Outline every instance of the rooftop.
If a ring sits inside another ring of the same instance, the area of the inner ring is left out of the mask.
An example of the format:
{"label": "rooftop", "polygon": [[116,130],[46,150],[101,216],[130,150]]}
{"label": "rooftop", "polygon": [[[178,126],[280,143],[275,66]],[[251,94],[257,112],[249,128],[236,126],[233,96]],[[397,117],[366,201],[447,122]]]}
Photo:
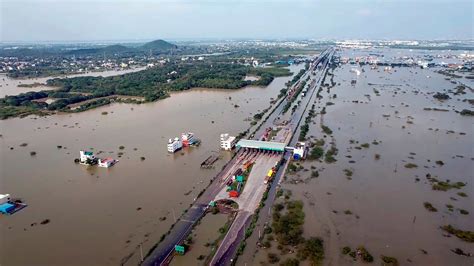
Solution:
{"label": "rooftop", "polygon": [[3,203],[5,204],[1,204],[0,207],[0,212],[3,213],[7,213],[9,210],[10,209],[13,207],[14,207],[16,206],[10,203]]}
{"label": "rooftop", "polygon": [[252,148],[266,150],[275,151],[279,151],[283,152],[285,150],[285,146],[286,146],[284,143],[276,142],[261,141],[253,140],[242,139],[235,145],[239,148],[243,147],[246,148]]}

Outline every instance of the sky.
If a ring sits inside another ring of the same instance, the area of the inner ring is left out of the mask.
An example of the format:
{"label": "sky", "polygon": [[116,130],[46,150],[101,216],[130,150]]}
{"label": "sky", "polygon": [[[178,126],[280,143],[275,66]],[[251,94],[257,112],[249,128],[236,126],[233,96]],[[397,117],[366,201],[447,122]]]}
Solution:
{"label": "sky", "polygon": [[264,39],[300,38],[335,39],[474,39],[473,25],[474,1],[470,0],[261,0],[129,0],[0,0],[0,42],[35,42],[54,41],[145,40],[162,39],[169,40],[192,39],[224,39],[241,38]]}

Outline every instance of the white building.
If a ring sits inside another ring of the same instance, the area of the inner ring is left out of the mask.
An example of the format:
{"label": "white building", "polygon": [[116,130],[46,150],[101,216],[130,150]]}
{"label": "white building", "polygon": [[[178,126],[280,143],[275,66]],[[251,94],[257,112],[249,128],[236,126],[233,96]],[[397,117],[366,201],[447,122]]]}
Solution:
{"label": "white building", "polygon": [[305,146],[305,142],[297,142],[294,148],[293,153],[293,158],[296,159],[296,160],[305,158],[305,153],[306,151]]}
{"label": "white building", "polygon": [[0,204],[2,204],[6,203],[11,200],[10,195],[11,194],[0,194]]}
{"label": "white building", "polygon": [[115,159],[111,158],[107,158],[103,159],[99,159],[98,162],[98,166],[101,167],[108,168],[114,165],[117,161]]}
{"label": "white building", "polygon": [[225,150],[229,150],[233,149],[236,143],[236,137],[232,136],[231,136],[227,133],[220,135],[220,144],[221,148]]}
{"label": "white building", "polygon": [[82,151],[81,149],[80,154],[80,160],[83,164],[84,163],[89,159],[90,160],[94,160],[95,158],[94,154],[92,153],[94,152],[86,151]]}
{"label": "white building", "polygon": [[169,139],[167,147],[168,152],[173,153],[182,148],[182,141],[178,138],[174,138],[174,141],[173,139]]}

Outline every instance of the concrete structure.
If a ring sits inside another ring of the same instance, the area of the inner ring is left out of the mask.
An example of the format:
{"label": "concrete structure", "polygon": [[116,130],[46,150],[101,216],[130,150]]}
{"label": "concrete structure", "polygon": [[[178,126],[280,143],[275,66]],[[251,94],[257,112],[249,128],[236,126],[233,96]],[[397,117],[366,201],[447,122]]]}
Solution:
{"label": "concrete structure", "polygon": [[117,161],[115,159],[111,158],[107,158],[103,159],[99,159],[98,164],[99,168],[100,167],[108,168],[114,165]]}
{"label": "concrete structure", "polygon": [[11,200],[10,195],[11,194],[0,194],[0,204],[2,204],[6,203]]}
{"label": "concrete structure", "polygon": [[285,150],[285,145],[286,144],[277,142],[261,141],[254,140],[242,139],[235,145],[239,148],[245,148],[256,149],[266,151],[271,151],[284,152]]}
{"label": "concrete structure", "polygon": [[230,150],[234,148],[236,141],[236,137],[232,136],[228,135],[230,134],[225,133],[220,135],[220,147],[225,150]]}
{"label": "concrete structure", "polygon": [[80,154],[80,160],[83,164],[84,163],[89,159],[90,160],[94,160],[95,158],[94,154],[92,153],[94,152],[86,151],[82,151],[81,149]]}
{"label": "concrete structure", "polygon": [[182,147],[182,141],[178,138],[174,138],[174,141],[173,139],[169,139],[167,146],[167,148],[168,152],[173,153],[181,149]]}
{"label": "concrete structure", "polygon": [[10,203],[2,203],[4,204],[0,204],[0,213],[7,214],[11,213],[15,208],[15,205]]}
{"label": "concrete structure", "polygon": [[305,158],[306,153],[305,142],[297,142],[293,150],[293,157],[296,161],[297,160]]}

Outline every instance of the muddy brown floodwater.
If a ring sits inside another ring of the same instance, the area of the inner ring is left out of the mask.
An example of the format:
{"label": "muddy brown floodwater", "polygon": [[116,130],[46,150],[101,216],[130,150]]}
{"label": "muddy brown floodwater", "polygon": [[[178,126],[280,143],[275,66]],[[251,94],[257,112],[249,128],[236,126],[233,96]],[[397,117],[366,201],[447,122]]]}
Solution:
{"label": "muddy brown floodwater", "polygon": [[232,218],[226,214],[215,214],[207,213],[201,220],[190,235],[192,239],[192,243],[187,251],[185,255],[181,256],[178,255],[174,257],[170,264],[171,266],[180,265],[205,265],[205,260],[212,251],[218,247],[213,246],[214,242],[218,239],[221,234],[219,231],[220,228],[224,228],[225,224]]}
{"label": "muddy brown floodwater", "polygon": [[[473,181],[474,166],[473,117],[463,116],[453,110],[473,109],[472,105],[462,99],[474,99],[473,90],[466,90],[466,94],[456,95],[449,93],[452,99],[441,102],[432,97],[435,92],[444,92],[457,86],[430,69],[408,68],[395,68],[389,73],[380,68],[376,71],[366,66],[360,76],[350,71],[353,66],[344,65],[334,71],[336,86],[328,93],[324,88],[323,99],[316,104],[318,113],[324,105],[328,114],[314,118],[308,136],[325,139],[325,150],[333,140],[339,151],[336,162],[331,164],[315,161],[304,161],[303,166],[310,170],[287,175],[283,188],[292,190],[293,198],[305,201],[305,215],[304,237],[316,236],[323,237],[326,251],[324,265],[350,265],[355,264],[348,255],[341,255],[341,248],[349,245],[353,250],[361,244],[374,256],[376,265],[381,265],[380,255],[396,257],[401,265],[473,265],[474,258],[457,255],[450,250],[460,248],[466,252],[474,253],[473,245],[454,236],[448,237],[439,227],[450,224],[459,229],[474,231],[474,190]],[[468,183],[464,188],[445,191],[434,191],[426,178],[427,174],[444,181]],[[255,264],[267,261],[266,252],[258,252],[254,260]],[[321,133],[321,122],[333,130],[332,138]],[[429,201],[439,211],[431,213],[422,205]],[[318,178],[310,178],[311,166],[320,172]],[[425,107],[443,108],[450,111],[425,111]],[[410,169],[404,167],[408,163],[414,163],[419,167]],[[352,171],[352,176],[346,176],[344,169]],[[460,214],[461,209],[469,211],[467,215]],[[350,81],[357,78],[357,82],[353,87]],[[369,143],[368,149],[360,146],[365,143]],[[458,192],[466,193],[467,197],[459,196]],[[454,206],[452,211],[448,209],[447,204]],[[442,161],[445,165],[439,165],[435,161]],[[380,159],[375,159],[375,154],[380,154]],[[353,214],[344,214],[347,209]],[[326,107],[327,102],[335,103]]]}
{"label": "muddy brown floodwater", "polygon": [[[42,117],[17,118],[0,121],[0,193],[8,193],[25,201],[30,206],[11,216],[0,216],[0,265],[116,265],[142,242],[145,253],[159,240],[160,236],[168,230],[174,219],[182,213],[230,157],[229,153],[219,151],[219,134],[226,132],[235,135],[247,129],[250,122],[244,120],[269,106],[272,97],[276,97],[290,77],[277,78],[267,87],[249,87],[237,90],[193,89],[185,92],[173,93],[171,97],[157,102],[138,105],[118,103],[77,114],[64,114]],[[82,166],[74,163],[81,149],[90,149],[102,156],[110,156],[120,160],[118,164],[109,169]],[[199,147],[186,149],[173,155],[166,153],[167,139],[189,131],[193,132],[203,141]],[[210,154],[218,152],[221,158],[212,170],[201,170],[199,166]],[[297,73],[304,65],[290,66],[292,72]],[[46,219],[51,221],[46,224],[40,224]],[[122,158],[118,158],[118,152],[123,152]],[[37,152],[34,157],[29,154],[33,151]]]}

